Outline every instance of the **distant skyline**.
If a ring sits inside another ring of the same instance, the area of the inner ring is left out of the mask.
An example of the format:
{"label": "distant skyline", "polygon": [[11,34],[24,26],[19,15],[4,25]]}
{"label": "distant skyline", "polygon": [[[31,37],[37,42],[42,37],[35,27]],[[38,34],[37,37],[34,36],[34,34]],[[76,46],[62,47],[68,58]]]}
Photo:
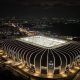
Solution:
{"label": "distant skyline", "polygon": [[13,16],[26,17],[30,16],[35,17],[47,16],[47,17],[51,16],[49,17],[78,17],[79,19],[80,15],[80,9],[79,11],[80,7],[80,0],[0,0],[0,17],[5,16]]}

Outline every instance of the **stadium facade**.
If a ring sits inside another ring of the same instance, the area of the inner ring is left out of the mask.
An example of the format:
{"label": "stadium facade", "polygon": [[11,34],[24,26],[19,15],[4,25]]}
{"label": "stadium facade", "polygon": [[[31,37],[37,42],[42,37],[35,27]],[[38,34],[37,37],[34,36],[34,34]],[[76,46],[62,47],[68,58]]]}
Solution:
{"label": "stadium facade", "polygon": [[50,38],[42,36],[34,36],[32,37],[28,37],[15,40],[7,40],[3,41],[2,46],[4,51],[6,52],[7,56],[13,59],[13,58],[17,61],[22,61],[25,65],[25,66],[29,68],[29,72],[34,73],[32,74],[36,73],[40,75],[39,76],[45,75],[44,77],[52,76],[53,79],[55,74],[59,75],[63,73],[67,74],[67,71],[68,73],[70,69],[74,69],[74,67],[79,66],[80,66],[80,44],[76,42],[64,40],[54,38]]}

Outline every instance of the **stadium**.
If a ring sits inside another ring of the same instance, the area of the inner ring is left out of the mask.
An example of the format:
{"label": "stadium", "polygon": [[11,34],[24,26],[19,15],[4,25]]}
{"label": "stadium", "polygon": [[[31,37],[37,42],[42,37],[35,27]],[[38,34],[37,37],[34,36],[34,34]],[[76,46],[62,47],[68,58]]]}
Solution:
{"label": "stadium", "polygon": [[[21,39],[11,40],[7,40],[3,41],[2,46],[3,49],[9,58],[10,57],[12,59],[16,59],[14,60],[19,61],[25,64],[25,65],[29,70],[26,72],[34,76],[42,77],[47,78],[55,78],[56,75],[57,74],[58,76],[56,78],[58,77],[66,77],[70,74],[67,72],[71,72],[74,73],[73,69],[79,67],[80,65],[80,44],[77,42],[70,41],[66,40],[59,39],[46,37],[44,36],[31,36],[33,37],[19,38]],[[38,75],[33,75],[36,73]]]}

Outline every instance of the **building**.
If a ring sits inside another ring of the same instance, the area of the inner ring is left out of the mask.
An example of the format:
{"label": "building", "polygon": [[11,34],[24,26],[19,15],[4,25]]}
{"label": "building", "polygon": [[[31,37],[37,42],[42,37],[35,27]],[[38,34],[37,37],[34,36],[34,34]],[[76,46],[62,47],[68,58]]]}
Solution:
{"label": "building", "polygon": [[43,36],[34,36],[30,37],[22,38],[15,40],[7,40],[3,41],[2,46],[3,49],[9,58],[10,57],[12,59],[16,60],[14,61],[19,61],[24,63],[25,65],[29,70],[26,72],[34,76],[42,77],[47,78],[53,78],[66,77],[70,75],[72,75],[67,72],[72,72],[73,74],[73,69],[80,66],[80,44],[77,42],[70,41],[64,40],[53,38],[51,38]]}

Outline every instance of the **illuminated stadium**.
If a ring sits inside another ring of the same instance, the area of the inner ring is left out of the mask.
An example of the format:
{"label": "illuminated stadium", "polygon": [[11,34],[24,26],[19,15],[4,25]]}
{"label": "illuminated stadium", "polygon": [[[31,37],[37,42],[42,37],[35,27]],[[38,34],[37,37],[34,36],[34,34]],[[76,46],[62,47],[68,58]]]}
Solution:
{"label": "illuminated stadium", "polygon": [[[34,37],[19,38],[21,39],[13,40],[7,40],[3,41],[2,46],[3,46],[3,50],[4,50],[8,57],[13,58],[11,59],[15,58],[16,61],[20,61],[24,63],[25,65],[29,70],[26,72],[34,76],[36,76],[46,78],[50,78],[65,77],[69,76],[69,72],[74,73],[74,68],[78,68],[80,65],[80,45],[79,43],[65,40],[53,38],[50,38],[42,36],[32,36]],[[57,77],[56,75],[57,73]]]}

